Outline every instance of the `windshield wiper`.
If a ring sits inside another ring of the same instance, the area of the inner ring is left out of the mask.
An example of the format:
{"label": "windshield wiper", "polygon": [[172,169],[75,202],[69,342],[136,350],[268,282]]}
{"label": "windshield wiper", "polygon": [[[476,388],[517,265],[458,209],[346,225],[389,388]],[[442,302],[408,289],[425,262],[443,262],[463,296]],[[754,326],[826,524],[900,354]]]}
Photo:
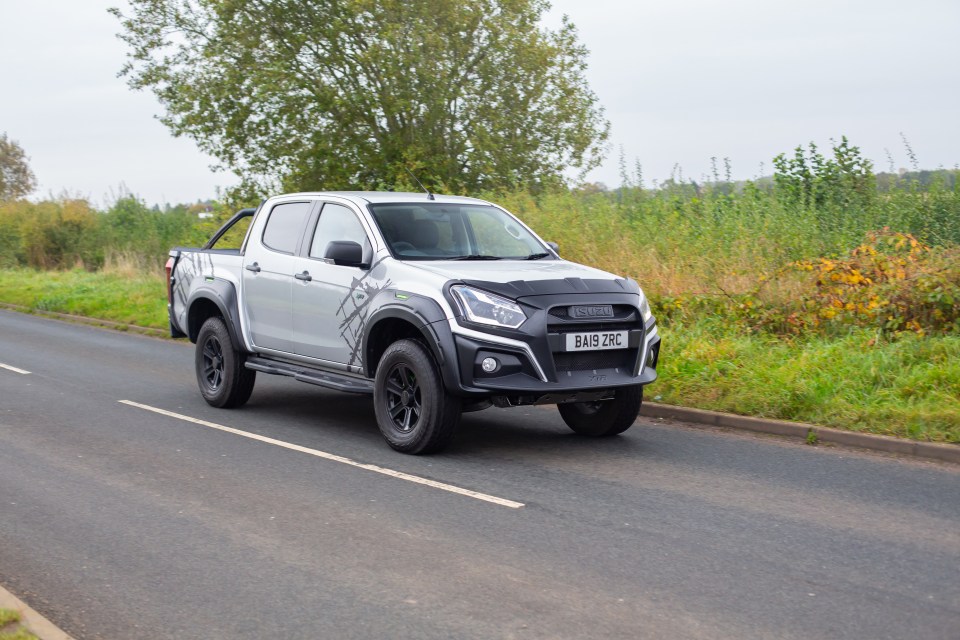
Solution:
{"label": "windshield wiper", "polygon": [[525,259],[528,260],[536,260],[548,257],[552,254],[545,252],[543,253],[536,253],[528,255]]}
{"label": "windshield wiper", "polygon": [[462,257],[455,258],[455,260],[500,260],[501,258],[497,256],[489,255],[473,254],[475,255],[460,256]]}

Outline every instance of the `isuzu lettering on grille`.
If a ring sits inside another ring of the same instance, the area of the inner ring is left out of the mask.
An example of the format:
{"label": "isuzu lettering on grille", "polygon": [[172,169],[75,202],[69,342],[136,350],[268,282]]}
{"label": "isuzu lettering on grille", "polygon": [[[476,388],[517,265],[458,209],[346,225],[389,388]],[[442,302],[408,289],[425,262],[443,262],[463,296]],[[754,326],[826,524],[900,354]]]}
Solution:
{"label": "isuzu lettering on grille", "polygon": [[570,316],[574,318],[613,318],[614,314],[612,305],[594,305],[590,306],[574,306],[570,307]]}

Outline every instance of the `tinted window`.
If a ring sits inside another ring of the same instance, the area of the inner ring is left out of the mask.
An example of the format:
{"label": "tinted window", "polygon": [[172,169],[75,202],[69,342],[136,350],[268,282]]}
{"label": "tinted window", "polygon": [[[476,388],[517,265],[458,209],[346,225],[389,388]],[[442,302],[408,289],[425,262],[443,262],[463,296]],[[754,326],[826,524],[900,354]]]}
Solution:
{"label": "tinted window", "polygon": [[272,210],[268,219],[263,235],[263,241],[264,245],[276,251],[293,254],[295,250],[306,219],[312,207],[312,203],[307,202],[303,203],[288,203],[276,205]]}
{"label": "tinted window", "polygon": [[369,244],[364,230],[356,215],[348,208],[342,205],[327,203],[323,207],[314,235],[309,254],[312,258],[324,258],[328,244],[332,241],[352,241],[358,243],[365,249]]}
{"label": "tinted window", "polygon": [[543,252],[544,248],[529,232],[512,218],[495,207],[475,204],[419,203],[415,204],[375,204],[370,207],[375,220],[394,255],[402,259],[419,260],[455,259],[459,257],[478,255],[506,258],[524,259],[529,255]]}

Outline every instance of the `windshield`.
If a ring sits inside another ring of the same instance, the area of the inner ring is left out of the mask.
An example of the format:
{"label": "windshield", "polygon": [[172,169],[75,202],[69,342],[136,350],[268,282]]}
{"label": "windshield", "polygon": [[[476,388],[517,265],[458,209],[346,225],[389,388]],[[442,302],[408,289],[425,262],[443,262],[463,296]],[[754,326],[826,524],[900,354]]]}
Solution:
{"label": "windshield", "polygon": [[454,260],[528,259],[532,257],[550,257],[547,249],[528,231],[511,217],[493,206],[472,204],[416,203],[374,204],[369,206],[374,218],[391,250],[396,257],[406,260]]}

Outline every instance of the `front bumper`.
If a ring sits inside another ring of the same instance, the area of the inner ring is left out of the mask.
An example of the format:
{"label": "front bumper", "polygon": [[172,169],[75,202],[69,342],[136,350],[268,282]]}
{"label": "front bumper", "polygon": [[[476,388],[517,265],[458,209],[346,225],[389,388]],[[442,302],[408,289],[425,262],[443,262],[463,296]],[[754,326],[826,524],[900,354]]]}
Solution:
{"label": "front bumper", "polygon": [[[522,332],[489,332],[476,330],[452,319],[450,324],[456,355],[449,364],[456,364],[460,391],[464,395],[522,397],[522,404],[575,401],[590,397],[602,397],[604,391],[624,386],[649,384],[657,378],[660,338],[654,318],[644,325],[639,312],[627,296],[545,296],[539,297]],[[627,330],[629,337],[627,349],[566,352],[564,334],[573,331],[602,331]],[[610,320],[583,322],[570,319],[561,312],[570,306],[583,304],[612,304],[621,311]],[[494,358],[499,364],[493,372],[484,371],[480,363],[486,358]]]}

